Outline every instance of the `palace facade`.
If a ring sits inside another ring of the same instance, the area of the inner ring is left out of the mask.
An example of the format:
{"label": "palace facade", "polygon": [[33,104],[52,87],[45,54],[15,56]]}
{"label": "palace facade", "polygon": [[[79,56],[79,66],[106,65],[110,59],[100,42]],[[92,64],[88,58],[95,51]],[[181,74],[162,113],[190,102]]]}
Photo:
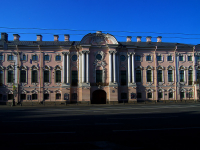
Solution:
{"label": "palace facade", "polygon": [[140,35],[137,37],[136,41],[132,41],[130,36],[127,37],[126,42],[118,42],[114,36],[110,34],[105,34],[98,30],[96,33],[90,33],[84,36],[81,41],[70,41],[70,35],[64,35],[64,41],[59,41],[59,35],[54,35],[54,41],[42,41],[42,35],[37,35],[36,41],[20,41],[20,35],[14,34],[14,41],[8,41],[8,33],[1,33],[0,48],[0,102],[12,102],[14,97],[15,103],[32,102],[46,102],[91,103],[95,104],[116,103],[124,101],[130,103],[145,100],[194,100],[198,98],[199,85],[195,84],[199,76],[200,79],[200,45],[194,45],[175,43],[170,43],[162,42],[161,37],[157,37],[157,42],[153,42],[151,37],[146,37],[146,41],[142,43]]}

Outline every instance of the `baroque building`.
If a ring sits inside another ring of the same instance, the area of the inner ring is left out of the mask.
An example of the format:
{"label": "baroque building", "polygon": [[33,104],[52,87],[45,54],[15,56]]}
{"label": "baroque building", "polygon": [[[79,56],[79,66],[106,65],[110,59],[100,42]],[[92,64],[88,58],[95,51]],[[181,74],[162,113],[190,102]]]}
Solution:
{"label": "baroque building", "polygon": [[135,42],[128,35],[126,42],[118,42],[114,36],[110,34],[105,34],[98,30],[96,33],[90,33],[84,36],[81,41],[70,41],[70,35],[64,35],[64,41],[59,41],[59,36],[54,34],[54,41],[42,41],[42,35],[37,35],[36,41],[19,41],[19,34],[14,34],[14,41],[8,41],[8,33],[1,33],[0,48],[0,102],[12,102],[14,97],[15,103],[32,102],[52,102],[83,103],[89,103],[98,104],[126,102],[131,103],[144,100],[154,101],[163,100],[194,100],[198,98],[198,92],[199,88],[196,84],[197,79],[200,78],[200,45],[194,45],[175,43],[170,43],[162,42],[161,37],[157,37],[157,42],[152,42],[150,37],[146,37],[146,42],[141,41],[142,37],[138,36]]}

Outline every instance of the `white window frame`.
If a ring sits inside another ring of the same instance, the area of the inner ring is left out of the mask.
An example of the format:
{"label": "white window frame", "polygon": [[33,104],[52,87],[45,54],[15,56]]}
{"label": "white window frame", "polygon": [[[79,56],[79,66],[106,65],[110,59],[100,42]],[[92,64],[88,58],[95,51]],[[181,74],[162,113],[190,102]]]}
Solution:
{"label": "white window frame", "polygon": [[[44,55],[44,62],[50,62],[51,60],[51,55],[46,53]],[[48,55],[49,56],[49,60],[45,60],[45,56]]]}
{"label": "white window frame", "polygon": [[[146,61],[150,63],[153,62],[153,56],[150,54],[149,54],[145,55],[145,57]],[[149,61],[147,60],[147,56],[150,56],[151,60]]]}
{"label": "white window frame", "polygon": [[[187,54],[187,61],[191,63],[193,63],[194,60],[193,55],[194,54]],[[190,55],[192,57],[192,61],[189,61],[188,58]]]}
{"label": "white window frame", "polygon": [[[194,77],[194,71],[193,66],[189,66],[187,72],[187,79],[188,77],[187,81],[187,85],[189,85],[189,71],[192,71],[192,77],[193,81],[195,80],[193,79]],[[194,83],[192,81],[192,85],[194,85]],[[190,84],[190,86],[191,86],[191,85]]]}
{"label": "white window frame", "polygon": [[13,65],[9,65],[7,68],[7,79],[6,83],[12,85],[13,85],[13,81],[9,82],[8,81],[8,71],[13,71],[13,78],[15,78],[14,73],[15,73],[14,66]]}
{"label": "white window frame", "polygon": [[[36,53],[31,55],[31,60],[34,62],[39,62],[39,55],[37,55]],[[37,56],[37,60],[33,60],[33,56]]]}
{"label": "white window frame", "polygon": [[[55,61],[57,62],[61,62],[62,60],[62,58],[61,54],[59,53],[58,52],[55,56]],[[60,56],[61,58],[60,60],[56,60],[57,55],[58,56]]]}
{"label": "white window frame", "polygon": [[[38,85],[39,83],[39,73],[38,72],[39,68],[37,66],[33,65],[31,68],[31,84],[34,85]],[[37,71],[37,82],[32,82],[32,71]]]}
{"label": "white window frame", "polygon": [[[137,62],[141,62],[142,60],[142,56],[137,54],[138,55],[135,55],[135,61]],[[140,57],[140,60],[138,60],[140,61],[136,60],[136,56],[141,56]]]}
{"label": "white window frame", "polygon": [[143,72],[142,70],[143,70],[142,66],[138,66],[135,70],[140,70],[141,72],[141,82],[136,82],[136,71],[135,74],[135,82],[138,83],[142,83],[143,81],[143,77],[142,79],[143,75],[142,76]]}
{"label": "white window frame", "polygon": [[160,63],[164,62],[164,55],[160,54],[156,54],[158,55],[156,57],[160,56],[161,58],[160,62],[159,60],[158,62],[157,57],[156,59],[158,63]]}
{"label": "white window frame", "polygon": [[[51,82],[51,67],[47,65],[46,64],[43,68],[43,82],[45,85],[49,85]],[[49,71],[49,82],[44,82],[44,71]]]}
{"label": "white window frame", "polygon": [[[146,93],[147,100],[148,99],[153,99],[154,98],[154,94],[153,93],[154,93],[152,89],[148,89]],[[152,94],[152,98],[148,98],[148,93],[152,93]]]}
{"label": "white window frame", "polygon": [[[186,55],[184,55],[180,53],[179,52],[179,56],[177,57],[179,57],[179,61],[180,63],[184,63],[186,60],[185,56],[186,58]],[[180,61],[180,56],[183,56],[183,61]]]}
{"label": "white window frame", "polygon": [[[165,83],[164,74],[164,69],[166,69],[162,66],[158,66],[157,68],[157,72],[158,74],[158,70],[162,70],[162,82],[158,82],[158,84],[164,84]],[[158,77],[157,76],[157,78],[158,78]]]}
{"label": "white window frame", "polygon": [[[16,61],[14,59],[14,54],[11,53],[11,54],[7,54],[7,61],[11,62],[12,61]],[[8,59],[10,55],[12,55],[13,56],[13,60],[10,60]]]}
{"label": "white window frame", "polygon": [[[170,66],[172,65],[168,66],[167,71],[167,78],[168,84],[170,84],[174,83],[174,73],[175,69],[174,66]],[[172,82],[169,82],[168,77],[169,79],[168,75],[168,71],[171,70],[172,70]]]}
{"label": "white window frame", "polygon": [[2,60],[0,60],[2,62],[6,61],[5,60],[5,54],[1,53],[0,54],[1,55],[3,56]]}
{"label": "white window frame", "polygon": [[[179,82],[182,83],[187,83],[186,73],[185,68],[183,65],[179,67]],[[183,70],[184,72],[184,81],[182,82],[180,82],[180,71]]]}
{"label": "white window frame", "polygon": [[[55,79],[54,80],[55,83],[58,84],[62,83],[62,67],[60,65],[56,65],[54,68],[55,71],[54,72]],[[61,82],[56,82],[56,71],[61,71]]]}
{"label": "white window frame", "polygon": [[[153,84],[154,82],[154,81],[153,78],[154,80],[153,74],[154,70],[153,72],[153,67],[151,66],[147,66],[146,69],[146,83],[149,84]],[[152,82],[147,82],[147,70],[151,70],[151,74],[152,74],[151,78]]]}
{"label": "white window frame", "polygon": [[[168,90],[168,99],[174,99],[175,94],[174,93],[175,90],[171,88]],[[169,93],[173,93],[173,97],[171,98],[169,98]]]}
{"label": "white window frame", "polygon": [[2,77],[3,79],[2,80],[2,84],[5,84],[5,80],[4,75],[5,74],[4,67],[2,66],[0,66],[0,71],[4,72],[3,73]]}
{"label": "white window frame", "polygon": [[[28,70],[26,66],[21,66],[20,69],[19,80],[20,78],[20,84],[26,85],[27,84],[28,74]],[[26,82],[21,82],[21,72],[22,70],[26,71]]]}
{"label": "white window frame", "polygon": [[[27,56],[25,53],[21,53],[20,58],[21,61],[26,62],[27,62],[28,58],[28,54]],[[26,59],[24,61],[23,58],[24,54],[26,56]]]}

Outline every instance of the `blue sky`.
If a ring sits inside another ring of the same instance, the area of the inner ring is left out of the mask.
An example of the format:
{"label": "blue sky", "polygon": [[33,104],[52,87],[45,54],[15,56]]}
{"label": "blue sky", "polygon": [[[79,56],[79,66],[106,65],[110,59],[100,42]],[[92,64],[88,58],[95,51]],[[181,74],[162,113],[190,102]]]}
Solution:
{"label": "blue sky", "polygon": [[[199,8],[200,4],[200,0],[192,0],[188,1],[180,0],[127,0],[120,1],[114,0],[38,0],[31,1],[23,0],[11,0],[9,1],[1,1],[1,7],[0,11],[1,15],[1,20],[0,27],[25,28],[34,28],[57,29],[91,30],[99,30],[104,32],[102,33],[109,33],[115,36],[118,41],[126,41],[126,36],[133,36],[133,41],[137,41],[135,36],[143,36],[142,41],[146,41],[146,36],[150,36],[154,37],[161,36],[163,37],[162,42],[172,42],[192,44],[200,44],[200,16]],[[0,28],[0,32],[8,32],[9,36],[9,40],[13,40],[13,33],[35,33],[33,34],[20,34],[20,40],[29,40],[36,41],[36,33],[42,34],[44,42],[53,40],[53,34],[61,34],[59,39],[61,42],[64,38],[63,34],[70,34],[70,40],[79,41],[84,35],[96,31],[81,31],[59,30],[48,30],[12,29]],[[175,33],[198,34],[198,35],[168,34],[157,34],[159,33]],[[138,33],[118,32],[121,31],[129,31],[136,32]],[[198,38],[196,39],[181,39],[183,38]],[[155,32],[153,33],[141,33],[143,32]],[[152,41],[156,41],[156,38],[152,38]],[[173,37],[182,37],[180,38],[171,38]],[[53,33],[51,34],[43,34],[45,33]],[[117,32],[110,32],[112,31],[119,31]],[[75,35],[80,34],[82,35]]]}

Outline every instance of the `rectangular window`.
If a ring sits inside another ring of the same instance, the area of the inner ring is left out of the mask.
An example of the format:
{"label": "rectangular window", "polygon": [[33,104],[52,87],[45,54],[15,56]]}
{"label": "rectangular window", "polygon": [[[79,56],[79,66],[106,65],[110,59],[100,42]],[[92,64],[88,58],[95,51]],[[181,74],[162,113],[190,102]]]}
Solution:
{"label": "rectangular window", "polygon": [[20,73],[20,81],[21,83],[25,83],[26,81],[26,71],[25,70],[21,70]]}
{"label": "rectangular window", "polygon": [[137,94],[137,98],[142,98],[142,93],[138,92]]}
{"label": "rectangular window", "polygon": [[146,56],[146,61],[151,61],[151,56]]}
{"label": "rectangular window", "polygon": [[49,71],[44,71],[44,82],[49,82]]}
{"label": "rectangular window", "polygon": [[151,70],[147,70],[147,82],[152,82],[152,75]]}
{"label": "rectangular window", "polygon": [[189,92],[189,98],[193,98],[193,92]]}
{"label": "rectangular window", "polygon": [[140,55],[136,55],[136,61],[140,61],[141,59]]}
{"label": "rectangular window", "polygon": [[168,82],[173,82],[173,77],[172,70],[168,70]]}
{"label": "rectangular window", "polygon": [[185,98],[185,96],[184,92],[180,92],[180,96],[181,100],[183,98]]}
{"label": "rectangular window", "polygon": [[192,56],[188,56],[188,61],[192,61]]}
{"label": "rectangular window", "polygon": [[126,71],[122,70],[121,71],[121,85],[126,85]]}
{"label": "rectangular window", "polygon": [[136,70],[136,82],[141,82],[141,70]]}
{"label": "rectangular window", "polygon": [[147,97],[150,98],[152,98],[152,93],[147,93]]}
{"label": "rectangular window", "polygon": [[32,100],[37,100],[37,94],[32,94]]}
{"label": "rectangular window", "polygon": [[163,93],[162,92],[158,92],[158,98],[163,98]]}
{"label": "rectangular window", "polygon": [[13,94],[8,94],[8,100],[13,100]]}
{"label": "rectangular window", "polygon": [[184,82],[184,70],[180,70],[180,82]]}
{"label": "rectangular window", "polygon": [[157,56],[157,61],[162,61],[162,57],[161,56]]}
{"label": "rectangular window", "polygon": [[45,61],[49,61],[49,55],[45,55],[44,58]]}
{"label": "rectangular window", "polygon": [[3,100],[3,96],[4,95],[0,94],[0,100]]}
{"label": "rectangular window", "polygon": [[200,61],[200,56],[195,57],[197,58],[197,61]]}
{"label": "rectangular window", "polygon": [[44,94],[44,100],[48,100],[49,98],[49,94]]}
{"label": "rectangular window", "polygon": [[56,99],[61,99],[61,94],[59,93],[56,94]]}
{"label": "rectangular window", "polygon": [[173,92],[170,92],[169,94],[169,98],[173,98]]}
{"label": "rectangular window", "polygon": [[37,70],[32,70],[32,83],[37,83]]}
{"label": "rectangular window", "polygon": [[3,82],[3,72],[4,71],[0,70],[0,86],[2,86]]}
{"label": "rectangular window", "polygon": [[179,61],[183,61],[183,56],[179,56]]}
{"label": "rectangular window", "polygon": [[14,77],[13,71],[11,70],[9,71],[8,72],[8,80],[7,78],[8,82],[9,83],[13,83],[13,78],[14,80],[13,76]]}
{"label": "rectangular window", "polygon": [[197,70],[197,77],[196,77],[198,82],[199,82],[200,76],[200,70]]}
{"label": "rectangular window", "polygon": [[24,53],[21,58],[22,61],[25,61],[26,59],[26,55]]}
{"label": "rectangular window", "polygon": [[121,93],[121,99],[127,99],[127,93]]}
{"label": "rectangular window", "polygon": [[56,72],[56,83],[60,83],[61,81],[61,72],[62,71],[58,70]]}
{"label": "rectangular window", "polygon": [[10,61],[14,59],[14,56],[12,55],[8,55],[8,61]]}
{"label": "rectangular window", "polygon": [[78,72],[76,71],[72,71],[72,86],[77,86],[78,84]]}
{"label": "rectangular window", "polygon": [[72,100],[77,100],[77,93],[72,93]]}
{"label": "rectangular window", "polygon": [[168,61],[172,61],[172,56],[168,56],[167,59]]}
{"label": "rectangular window", "polygon": [[37,61],[38,60],[38,56],[37,55],[33,55],[32,58],[33,61]]}
{"label": "rectangular window", "polygon": [[59,55],[56,56],[56,61],[61,61],[61,56]]}
{"label": "rectangular window", "polygon": [[102,70],[96,70],[96,83],[102,83]]}
{"label": "rectangular window", "polygon": [[21,94],[21,100],[26,100],[26,94]]}
{"label": "rectangular window", "polygon": [[157,76],[158,82],[162,82],[162,70],[158,70],[157,72]]}
{"label": "rectangular window", "polygon": [[191,85],[192,85],[193,79],[193,72],[194,71],[190,70],[188,72],[188,84]]}
{"label": "rectangular window", "polygon": [[3,61],[3,55],[0,55],[0,61]]}

